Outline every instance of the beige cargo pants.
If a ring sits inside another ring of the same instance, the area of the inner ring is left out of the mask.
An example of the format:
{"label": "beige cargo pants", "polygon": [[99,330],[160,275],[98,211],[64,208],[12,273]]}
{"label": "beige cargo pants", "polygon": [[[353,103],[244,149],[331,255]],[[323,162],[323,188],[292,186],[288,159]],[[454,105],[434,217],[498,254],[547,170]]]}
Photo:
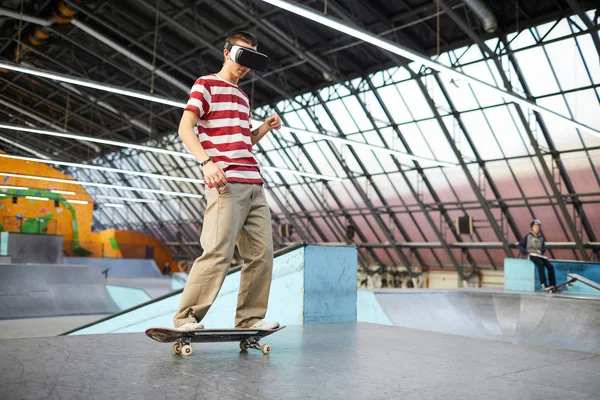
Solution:
{"label": "beige cargo pants", "polygon": [[206,189],[207,205],[201,237],[201,244],[204,250],[203,255],[195,260],[184,288],[179,308],[174,318],[174,326],[178,327],[188,322],[202,321],[218,294],[224,281],[233,258],[236,241],[240,255],[243,261],[235,322],[235,328],[249,327],[265,317],[267,309],[272,274],[273,258],[273,250],[271,218],[264,191],[263,186],[255,184],[229,183],[224,187],[217,189]]}

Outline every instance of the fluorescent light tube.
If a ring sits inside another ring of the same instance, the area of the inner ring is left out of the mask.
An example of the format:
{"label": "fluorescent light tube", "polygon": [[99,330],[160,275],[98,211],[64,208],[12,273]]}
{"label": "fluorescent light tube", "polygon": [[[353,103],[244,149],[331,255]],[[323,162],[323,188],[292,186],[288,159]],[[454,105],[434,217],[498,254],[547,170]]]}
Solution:
{"label": "fluorescent light tube", "polygon": [[353,141],[343,138],[296,128],[282,126],[280,131],[285,132],[293,132],[305,134],[317,138],[340,144],[348,145],[349,146],[371,150],[377,153],[382,153],[391,155],[399,158],[403,158],[422,162],[431,163],[444,167],[456,167],[457,164],[435,160],[423,157],[411,155],[403,152],[369,144]]}
{"label": "fluorescent light tube", "polygon": [[117,86],[105,84],[61,74],[33,68],[24,67],[16,64],[4,62],[0,62],[0,69],[4,69],[50,79],[57,81],[64,82],[99,90],[110,92],[116,94],[127,96],[176,107],[184,108],[187,103],[180,102],[134,90],[124,89]]}
{"label": "fluorescent light tube", "polygon": [[[186,153],[174,151],[159,149],[147,146],[137,145],[115,141],[110,141],[102,139],[91,138],[84,136],[63,133],[32,128],[22,127],[10,124],[4,124],[0,123],[0,129],[7,129],[60,137],[68,138],[83,141],[90,141],[108,144],[119,147],[126,148],[132,148],[143,151],[166,154],[189,159],[196,159],[191,153]],[[284,172],[297,175],[311,174],[309,173],[300,171],[278,168],[280,172]],[[337,180],[341,178],[319,175],[319,179]],[[266,170],[275,168],[277,167],[264,166],[259,167]],[[49,164],[56,163],[55,161],[43,161]],[[193,180],[199,183],[204,183],[203,181],[197,180]],[[18,156],[6,156],[9,157],[13,157],[18,158]],[[138,175],[143,173],[133,173]],[[191,179],[189,178],[179,178],[182,179]],[[161,179],[168,179],[164,177]]]}
{"label": "fluorescent light tube", "polygon": [[295,171],[287,169],[269,166],[261,167],[264,170],[277,172],[282,173],[292,173],[295,175],[303,176],[318,179],[324,179],[334,181],[343,181],[343,179],[336,176],[332,176],[313,173],[299,171]]}
{"label": "fluorescent light tube", "polygon": [[12,177],[26,179],[47,181],[51,182],[62,183],[85,186],[100,187],[119,190],[131,191],[135,191],[168,195],[193,198],[202,198],[205,196],[198,194],[194,194],[182,192],[175,192],[156,189],[122,186],[98,183],[92,182],[72,180],[54,178],[10,173],[4,172],[0,172],[0,176]]}
{"label": "fluorescent light tube", "polygon": [[50,200],[48,198],[32,196],[25,196],[26,199],[35,200],[46,201]]}
{"label": "fluorescent light tube", "polygon": [[71,199],[66,201],[69,203],[76,204],[89,204],[89,202],[87,201],[81,200],[77,200]]}
{"label": "fluorescent light tube", "polygon": [[68,166],[78,168],[103,171],[151,178],[163,180],[186,182],[204,184],[203,180],[198,179],[155,174],[139,172],[138,171],[118,169],[98,166],[83,164],[59,161],[51,160],[42,160],[33,158],[9,155],[5,154],[0,154],[0,158],[9,158],[43,163],[48,164]]}
{"label": "fluorescent light tube", "polygon": [[0,136],[0,140],[5,142],[15,147],[19,148],[37,156],[43,159],[49,159],[51,158],[47,156],[36,151],[35,150],[23,145],[3,137],[4,136]]}
{"label": "fluorescent light tube", "polygon": [[124,208],[124,206],[123,204],[111,203],[103,203],[102,205],[105,207],[120,208]]}
{"label": "fluorescent light tube", "polygon": [[0,185],[0,189],[9,190],[9,189],[16,190],[29,190],[29,188],[21,186]]}
{"label": "fluorescent light tube", "polygon": [[66,195],[76,195],[76,192],[69,191],[57,190],[51,190],[52,193],[54,193]]}
{"label": "fluorescent light tube", "polygon": [[[129,148],[139,150],[151,151],[152,148],[145,146],[115,141],[72,134],[46,130],[35,128],[31,128],[10,124],[0,123],[0,129],[4,129],[52,136],[70,139],[86,141],[110,145],[118,147]],[[154,153],[168,154],[177,156],[184,153],[181,153],[174,151],[159,149],[153,149]],[[185,158],[194,158],[193,154],[188,154]]]}
{"label": "fluorescent light tube", "polygon": [[113,199],[120,200],[133,203],[156,203],[160,202],[158,200],[146,199],[124,197],[105,195],[97,195],[93,197],[105,199]]}

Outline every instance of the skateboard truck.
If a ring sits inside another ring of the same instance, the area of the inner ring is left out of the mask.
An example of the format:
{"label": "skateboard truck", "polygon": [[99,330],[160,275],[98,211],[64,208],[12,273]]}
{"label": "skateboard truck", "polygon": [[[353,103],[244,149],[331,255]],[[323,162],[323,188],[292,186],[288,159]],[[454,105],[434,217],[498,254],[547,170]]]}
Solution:
{"label": "skateboard truck", "polygon": [[260,350],[266,355],[270,354],[271,350],[271,345],[267,344],[261,346],[259,342],[259,338],[255,337],[252,337],[245,339],[240,342],[240,349],[244,352],[245,352],[250,348],[258,350]]}
{"label": "skateboard truck", "polygon": [[[265,355],[271,354],[271,345],[269,344],[260,345],[259,340],[261,339],[258,337],[248,337],[250,338],[243,339],[240,343],[240,348],[242,352],[246,352],[250,349],[254,349],[259,350]],[[173,353],[178,355],[189,356],[193,353],[193,349],[191,345],[191,340],[180,339],[173,344]]]}
{"label": "skateboard truck", "polygon": [[191,341],[185,340],[181,340],[181,339],[176,341],[173,345],[173,350],[174,354],[180,354],[184,356],[189,356],[193,353],[193,349],[191,345]]}

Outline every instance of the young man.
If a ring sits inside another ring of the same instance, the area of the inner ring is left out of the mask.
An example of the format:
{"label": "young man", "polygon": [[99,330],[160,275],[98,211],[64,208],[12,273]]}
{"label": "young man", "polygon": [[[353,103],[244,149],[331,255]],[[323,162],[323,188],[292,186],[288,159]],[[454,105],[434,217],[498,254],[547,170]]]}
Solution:
{"label": "young man", "polygon": [[[253,34],[246,32],[236,32],[228,37],[225,45],[223,68],[217,73],[201,77],[194,84],[179,126],[179,135],[186,146],[202,166],[205,179],[207,204],[200,242],[205,252],[193,263],[174,321],[175,328],[181,330],[203,329],[202,320],[215,300],[225,278],[233,257],[236,241],[240,255],[244,262],[241,274],[235,323],[235,328],[249,328],[276,329],[280,324],[261,321],[266,314],[272,274],[273,252],[271,220],[258,164],[251,151],[252,147],[272,129],[278,129],[282,126],[277,115],[270,116],[263,124],[253,130],[250,124],[250,106],[248,97],[238,85],[238,81],[245,76],[253,65],[265,67],[266,56],[256,52],[257,40]],[[245,66],[234,62],[244,60]],[[195,126],[199,132],[197,136],[194,131]]]}
{"label": "young man", "polygon": [[536,219],[530,223],[531,230],[519,243],[519,249],[522,255],[526,255],[537,267],[542,289],[548,288],[548,284],[544,268],[548,269],[548,272],[550,287],[554,287],[556,283],[554,268],[547,258],[542,255],[546,252],[545,239],[541,231],[541,222]]}

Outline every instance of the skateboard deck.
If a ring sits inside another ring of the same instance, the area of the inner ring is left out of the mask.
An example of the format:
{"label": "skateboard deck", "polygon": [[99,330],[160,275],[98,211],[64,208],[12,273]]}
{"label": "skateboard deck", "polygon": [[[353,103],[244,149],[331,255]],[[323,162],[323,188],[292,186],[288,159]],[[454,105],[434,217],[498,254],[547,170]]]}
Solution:
{"label": "skateboard deck", "polygon": [[253,329],[249,328],[243,329],[206,329],[190,331],[179,331],[167,328],[149,328],[144,332],[147,336],[159,342],[165,343],[174,342],[173,349],[173,353],[188,356],[192,354],[192,348],[191,343],[202,342],[240,342],[240,350],[245,351],[251,348],[261,350],[265,355],[271,353],[271,346],[267,344],[263,345],[258,344],[261,339],[285,328],[285,326],[280,327],[272,330],[266,329]]}
{"label": "skateboard deck", "polygon": [[571,278],[570,279],[562,283],[558,284],[554,286],[550,286],[542,289],[542,290],[551,291],[559,291],[557,290],[564,286],[568,287],[571,286],[572,283],[578,279]]}

